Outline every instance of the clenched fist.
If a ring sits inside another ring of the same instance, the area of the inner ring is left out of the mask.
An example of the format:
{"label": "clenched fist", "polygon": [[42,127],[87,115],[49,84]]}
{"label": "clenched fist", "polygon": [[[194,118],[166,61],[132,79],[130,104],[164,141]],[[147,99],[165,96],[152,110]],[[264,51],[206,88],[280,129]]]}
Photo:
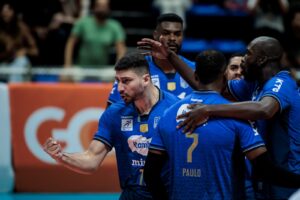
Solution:
{"label": "clenched fist", "polygon": [[61,158],[62,156],[63,155],[61,146],[57,141],[50,137],[51,138],[48,138],[43,146],[44,151],[49,154],[52,158],[56,160]]}

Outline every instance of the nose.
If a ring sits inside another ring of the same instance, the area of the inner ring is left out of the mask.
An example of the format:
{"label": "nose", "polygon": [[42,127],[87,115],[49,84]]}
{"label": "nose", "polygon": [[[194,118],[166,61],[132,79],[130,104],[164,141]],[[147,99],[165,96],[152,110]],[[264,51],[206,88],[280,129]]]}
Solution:
{"label": "nose", "polygon": [[120,81],[118,84],[118,88],[117,88],[119,92],[119,93],[123,93],[124,91],[124,86]]}
{"label": "nose", "polygon": [[169,37],[169,38],[171,41],[175,41],[176,39],[176,37],[174,33],[171,33]]}

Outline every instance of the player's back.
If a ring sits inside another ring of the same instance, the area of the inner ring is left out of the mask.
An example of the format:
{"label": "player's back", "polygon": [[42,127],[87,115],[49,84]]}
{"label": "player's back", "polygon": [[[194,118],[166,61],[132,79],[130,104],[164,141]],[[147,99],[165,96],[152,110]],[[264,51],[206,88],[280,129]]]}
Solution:
{"label": "player's back", "polygon": [[[259,138],[256,142],[253,138],[255,134],[250,125],[244,122],[230,119],[220,118],[215,118],[211,119],[206,123],[196,128],[194,132],[190,134],[183,134],[180,130],[176,130],[177,121],[176,116],[187,111],[187,104],[199,102],[209,104],[223,104],[228,102],[216,92],[212,91],[204,91],[202,92],[194,92],[190,95],[167,110],[160,122],[159,127],[159,131],[170,159],[171,171],[171,199],[184,199],[188,196],[191,199],[233,199],[236,194],[233,194],[235,189],[234,187],[235,175],[233,172],[233,158],[236,152],[241,152],[239,146],[244,150],[252,147],[262,142]],[[244,129],[246,134],[242,136]],[[246,137],[251,134],[253,135],[248,138]]]}

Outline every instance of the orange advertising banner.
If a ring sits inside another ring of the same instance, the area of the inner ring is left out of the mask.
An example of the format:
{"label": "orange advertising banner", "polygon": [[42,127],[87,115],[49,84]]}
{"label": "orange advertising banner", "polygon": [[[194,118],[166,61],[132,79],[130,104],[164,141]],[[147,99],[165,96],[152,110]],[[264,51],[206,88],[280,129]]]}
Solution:
{"label": "orange advertising banner", "polygon": [[99,118],[105,110],[107,99],[113,84],[13,84],[9,85],[11,114],[11,119],[13,150],[13,159],[15,174],[15,187],[16,191],[25,192],[116,192],[120,191],[115,157],[114,152],[110,153],[94,175],[82,175],[71,171],[59,165],[49,156],[43,151],[42,146],[48,137],[52,137],[61,143],[64,151],[69,152],[82,152],[87,148],[97,128]]}

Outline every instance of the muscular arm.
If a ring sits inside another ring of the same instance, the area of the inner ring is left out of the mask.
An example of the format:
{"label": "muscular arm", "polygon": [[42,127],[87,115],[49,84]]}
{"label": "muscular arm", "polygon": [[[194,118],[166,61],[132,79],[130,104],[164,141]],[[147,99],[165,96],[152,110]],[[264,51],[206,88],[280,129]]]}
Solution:
{"label": "muscular arm", "polygon": [[278,101],[272,97],[265,97],[258,102],[252,101],[240,102],[231,104],[219,105],[208,106],[207,113],[208,111],[209,116],[226,117],[230,117],[247,120],[251,120],[268,119],[274,116],[276,112],[280,109]]}
{"label": "muscular arm", "polygon": [[255,178],[262,179],[269,182],[279,186],[295,188],[299,188],[300,186],[300,175],[288,171],[275,165],[271,160],[265,147],[259,147],[255,149],[250,151],[251,152],[246,153],[247,158],[251,161],[253,168],[254,179]]}
{"label": "muscular arm", "polygon": [[158,151],[150,150],[147,156],[146,163],[144,169],[144,179],[146,183],[147,187],[151,193],[153,197],[153,199],[158,200],[163,200],[168,199],[168,196],[167,191],[161,179],[161,172],[164,164],[167,158],[167,155],[162,152]]}
{"label": "muscular arm", "polygon": [[248,101],[229,104],[205,105],[201,105],[199,106],[195,105],[191,106],[196,108],[190,112],[181,115],[176,118],[181,119],[185,120],[179,124],[177,128],[184,127],[183,132],[191,132],[200,124],[204,123],[210,117],[227,117],[240,119],[245,120],[251,120],[268,119],[272,117],[279,111],[280,107],[278,102],[275,98],[271,97],[263,97],[259,102],[252,101]]}
{"label": "muscular arm", "polygon": [[194,72],[191,68],[187,66],[187,64],[183,62],[177,54],[173,51],[169,50],[162,36],[160,36],[160,40],[161,42],[153,40],[148,38],[144,38],[140,41],[138,41],[138,48],[145,50],[150,52],[146,53],[151,55],[157,59],[161,59],[163,60],[168,59],[169,62],[179,73],[188,83],[193,89],[200,89],[198,88],[198,84],[196,81],[194,77]]}
{"label": "muscular arm", "polygon": [[194,90],[198,90],[199,88],[197,81],[196,81],[194,76],[194,72],[186,63],[182,61],[178,55],[174,52],[173,51],[169,51],[168,61],[169,59],[169,61],[176,70]]}
{"label": "muscular arm", "polygon": [[90,174],[96,171],[98,167],[102,162],[107,154],[110,150],[110,148],[103,143],[99,141],[95,140],[92,141],[89,147],[85,152],[79,153],[70,153],[62,152],[61,149],[60,145],[54,140],[50,138],[51,139],[48,139],[44,146],[44,150],[53,158],[59,163],[68,168],[76,172],[84,174]]}

